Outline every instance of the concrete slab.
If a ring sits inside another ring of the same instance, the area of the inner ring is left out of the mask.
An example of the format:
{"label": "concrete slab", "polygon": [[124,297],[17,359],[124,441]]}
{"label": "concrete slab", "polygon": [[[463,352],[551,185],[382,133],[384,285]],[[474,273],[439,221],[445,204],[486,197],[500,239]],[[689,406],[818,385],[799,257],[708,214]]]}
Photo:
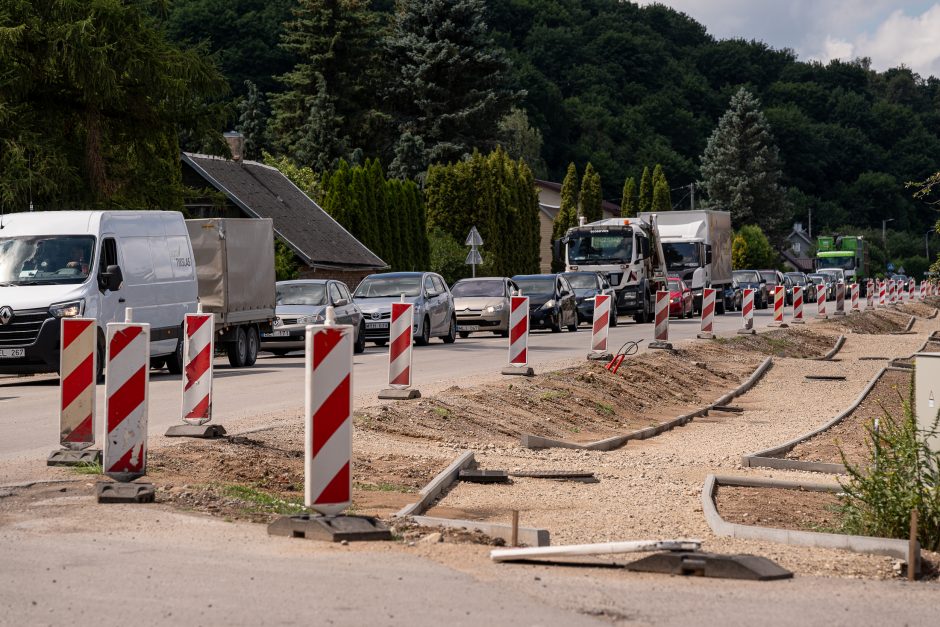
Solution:
{"label": "concrete slab", "polygon": [[[460,520],[423,516],[411,516],[412,520],[421,525],[470,530],[483,533],[493,538],[500,538],[508,544],[512,538],[512,528],[511,524],[485,522],[481,521]],[[522,544],[535,547],[550,546],[550,534],[548,530],[535,528],[518,527],[518,541]]]}
{"label": "concrete slab", "polygon": [[320,516],[304,514],[282,517],[269,524],[267,529],[268,535],[336,542],[349,541],[391,541],[392,537],[390,529],[374,517],[362,516]]}
{"label": "concrete slab", "polygon": [[528,366],[522,367],[516,367],[510,366],[502,369],[501,372],[502,375],[513,376],[525,376],[530,377],[535,375],[533,368]]}
{"label": "concrete slab", "polygon": [[165,437],[186,437],[204,439],[215,439],[226,435],[226,430],[222,425],[214,424],[193,425],[187,424],[183,424],[170,427],[165,434]]}
{"label": "concrete slab", "polygon": [[419,390],[415,389],[390,389],[381,390],[378,394],[378,399],[383,400],[412,400],[421,398],[421,394]]}
{"label": "concrete slab", "polygon": [[458,479],[460,471],[471,467],[475,464],[474,453],[470,451],[465,451],[453,461],[450,465],[427,484],[420,492],[419,500],[401,509],[395,516],[412,516],[420,514],[427,510],[433,502],[437,498]]}

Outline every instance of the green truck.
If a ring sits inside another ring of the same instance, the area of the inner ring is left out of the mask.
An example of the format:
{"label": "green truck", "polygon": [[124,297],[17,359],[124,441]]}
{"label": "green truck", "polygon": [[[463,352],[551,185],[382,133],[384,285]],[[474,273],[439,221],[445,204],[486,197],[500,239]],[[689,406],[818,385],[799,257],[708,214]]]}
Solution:
{"label": "green truck", "polygon": [[836,269],[842,270],[847,283],[858,282],[864,293],[866,281],[869,276],[869,258],[868,249],[862,236],[818,236],[817,241],[816,266],[817,270]]}

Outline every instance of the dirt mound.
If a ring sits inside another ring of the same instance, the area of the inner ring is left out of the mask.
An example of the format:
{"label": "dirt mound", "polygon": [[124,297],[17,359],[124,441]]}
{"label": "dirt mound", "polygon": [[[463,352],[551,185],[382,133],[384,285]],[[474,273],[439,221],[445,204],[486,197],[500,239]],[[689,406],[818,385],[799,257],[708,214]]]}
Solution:
{"label": "dirt mound", "polygon": [[827,326],[858,334],[885,334],[903,332],[909,323],[911,314],[906,314],[894,309],[866,311],[833,318],[825,322]]}
{"label": "dirt mound", "polygon": [[904,314],[913,315],[919,318],[926,318],[934,316],[937,311],[936,307],[925,303],[917,302],[910,302],[899,305],[897,305],[895,309]]}
{"label": "dirt mound", "polygon": [[730,338],[719,338],[717,342],[735,351],[743,350],[764,355],[794,358],[810,358],[823,356],[831,350],[834,346],[836,338],[828,334],[821,334],[808,329],[797,327],[792,327],[751,335],[741,335]]}
{"label": "dirt mound", "polygon": [[357,428],[411,437],[473,446],[478,444],[515,443],[523,432],[580,442],[589,442],[653,425],[709,403],[741,382],[759,362],[752,356],[739,360],[726,359],[705,360],[709,350],[656,351],[629,358],[615,375],[600,364],[586,361],[583,366],[542,374],[531,378],[515,377],[495,385],[463,389],[455,387],[415,403],[403,403],[370,408],[357,415]]}

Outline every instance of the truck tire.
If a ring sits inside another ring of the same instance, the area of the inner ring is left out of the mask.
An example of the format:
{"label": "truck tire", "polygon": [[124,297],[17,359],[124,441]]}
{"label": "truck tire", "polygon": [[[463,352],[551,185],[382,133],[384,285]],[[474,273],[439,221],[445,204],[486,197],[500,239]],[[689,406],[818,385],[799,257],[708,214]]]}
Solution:
{"label": "truck tire", "polygon": [[247,335],[243,327],[237,327],[234,334],[234,339],[227,344],[226,348],[229,362],[232,367],[237,368],[241,368],[246,365],[248,348]]}
{"label": "truck tire", "polygon": [[174,375],[178,375],[182,373],[184,368],[183,357],[183,332],[181,327],[176,349],[171,355],[166,356],[166,366],[169,373]]}
{"label": "truck tire", "polygon": [[247,346],[247,350],[245,366],[248,367],[252,366],[256,363],[258,355],[260,343],[260,339],[258,330],[256,326],[252,325],[247,328],[246,332]]}

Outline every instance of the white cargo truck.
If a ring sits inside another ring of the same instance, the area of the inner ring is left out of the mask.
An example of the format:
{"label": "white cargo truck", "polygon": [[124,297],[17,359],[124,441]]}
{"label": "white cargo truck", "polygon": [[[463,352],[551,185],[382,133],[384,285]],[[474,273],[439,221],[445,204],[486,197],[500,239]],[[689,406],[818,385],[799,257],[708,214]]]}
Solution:
{"label": "white cargo truck", "polygon": [[196,264],[199,292],[199,300],[204,312],[215,314],[216,346],[224,347],[232,367],[252,366],[257,360],[261,332],[270,332],[275,318],[276,288],[273,224],[270,219],[213,218],[186,221]]}
{"label": "white cargo truck", "polygon": [[184,314],[197,311],[197,285],[193,255],[182,213],[160,211],[61,211],[13,213],[0,217],[0,374],[27,374],[59,371],[60,319],[81,316],[98,320],[98,377],[102,372],[107,323],[124,321],[126,308],[133,309],[133,321],[151,324],[151,359],[164,364],[176,375],[182,371],[181,331]]}
{"label": "white cargo truck", "polygon": [[602,220],[570,228],[562,239],[555,241],[555,255],[564,262],[566,271],[591,271],[606,274],[616,293],[616,304],[618,316],[632,316],[636,322],[649,322],[653,319],[655,303],[655,292],[666,287],[666,275],[663,253],[657,233],[657,215],[653,214],[644,218],[616,218]]}
{"label": "white cargo truck", "polygon": [[[725,288],[732,284],[731,248],[732,236],[730,213],[722,211],[697,210],[693,211],[669,211],[656,214],[659,233],[668,275],[680,277],[692,291],[695,312],[700,312],[704,287],[718,289],[716,300],[716,314],[723,314],[729,304],[724,301]],[[654,214],[641,212],[640,217],[645,219]]]}

